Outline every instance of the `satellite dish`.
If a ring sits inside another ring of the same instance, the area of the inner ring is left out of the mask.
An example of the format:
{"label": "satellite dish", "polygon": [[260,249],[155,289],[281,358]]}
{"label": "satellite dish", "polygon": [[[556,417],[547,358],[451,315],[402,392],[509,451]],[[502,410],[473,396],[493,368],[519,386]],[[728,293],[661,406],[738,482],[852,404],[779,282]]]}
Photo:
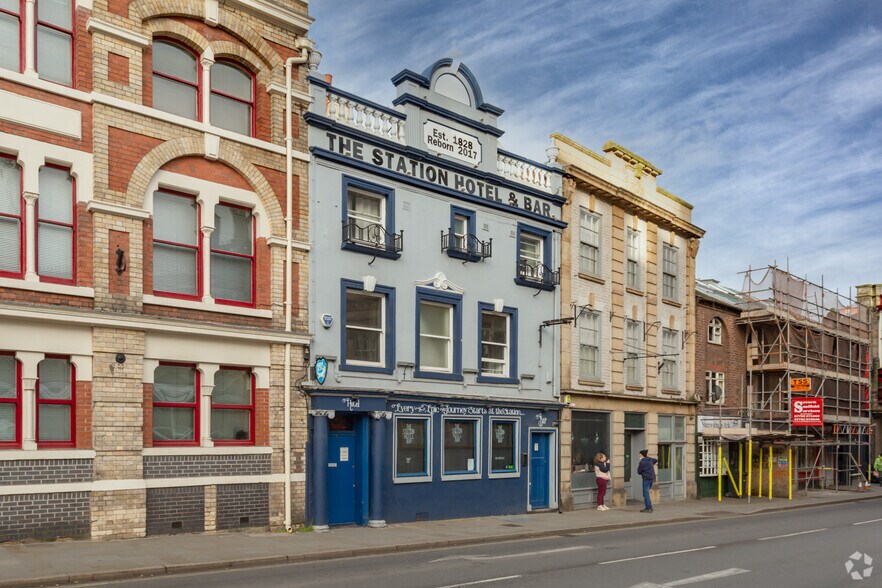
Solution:
{"label": "satellite dish", "polygon": [[707,398],[710,403],[718,403],[722,400],[723,396],[723,391],[721,387],[717,384],[713,384]]}

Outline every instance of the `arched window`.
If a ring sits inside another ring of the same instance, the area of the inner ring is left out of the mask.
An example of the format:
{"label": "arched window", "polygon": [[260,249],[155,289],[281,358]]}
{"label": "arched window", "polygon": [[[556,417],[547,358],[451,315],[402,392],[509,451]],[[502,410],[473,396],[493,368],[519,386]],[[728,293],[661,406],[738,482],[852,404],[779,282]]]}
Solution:
{"label": "arched window", "polygon": [[40,78],[61,84],[71,86],[73,81],[74,21],[74,9],[72,0],[39,0],[36,4],[36,67]]}
{"label": "arched window", "polygon": [[154,192],[153,261],[153,283],[154,293],[180,298],[201,299],[201,260],[202,256],[199,208],[195,197],[167,190]]}
{"label": "arched window", "polygon": [[719,345],[722,345],[722,330],[723,326],[721,321],[717,318],[712,318],[708,325],[708,333],[707,338],[708,342]]}
{"label": "arched window", "polygon": [[212,125],[252,137],[254,125],[254,93],[255,79],[253,75],[240,67],[229,62],[218,61],[210,68],[211,85],[210,108],[210,121]]}
{"label": "arched window", "polygon": [[194,53],[165,39],[154,41],[152,53],[152,103],[154,108],[194,120],[200,120],[200,71],[198,58]]}
{"label": "arched window", "polygon": [[22,42],[22,10],[25,3],[18,0],[0,0],[0,67],[18,72],[23,70]]}
{"label": "arched window", "polygon": [[22,178],[21,169],[14,158],[0,154],[0,276],[21,278],[23,274],[24,259],[24,215],[25,207],[22,196]]}

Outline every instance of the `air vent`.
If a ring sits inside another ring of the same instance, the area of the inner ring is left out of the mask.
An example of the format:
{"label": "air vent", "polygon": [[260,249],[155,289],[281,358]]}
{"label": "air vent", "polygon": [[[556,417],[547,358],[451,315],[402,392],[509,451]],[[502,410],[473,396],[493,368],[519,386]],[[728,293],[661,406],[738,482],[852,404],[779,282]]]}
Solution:
{"label": "air vent", "polygon": [[250,520],[250,517],[248,516],[242,516],[244,517],[240,517],[239,521],[241,525],[244,525],[249,524]]}
{"label": "air vent", "polygon": [[171,529],[182,529],[183,525],[182,521],[175,521],[171,523]]}

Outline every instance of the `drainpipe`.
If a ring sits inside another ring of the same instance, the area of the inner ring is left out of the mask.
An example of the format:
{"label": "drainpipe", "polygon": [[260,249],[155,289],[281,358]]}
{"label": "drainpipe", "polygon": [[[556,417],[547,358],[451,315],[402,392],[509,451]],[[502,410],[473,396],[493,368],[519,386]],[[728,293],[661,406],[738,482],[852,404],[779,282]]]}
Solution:
{"label": "drainpipe", "polygon": [[[305,38],[300,38],[297,43],[301,52],[300,56],[288,58],[285,63],[286,91],[285,125],[286,131],[286,204],[285,215],[286,237],[285,278],[285,332],[292,332],[292,284],[293,196],[293,173],[292,156],[293,146],[292,123],[292,76],[293,66],[311,62],[310,57],[312,42]],[[291,505],[292,488],[291,479],[291,343],[286,341],[284,363],[284,472],[285,528],[288,533],[293,532]],[[314,64],[310,63],[310,68],[318,67],[317,59]]]}

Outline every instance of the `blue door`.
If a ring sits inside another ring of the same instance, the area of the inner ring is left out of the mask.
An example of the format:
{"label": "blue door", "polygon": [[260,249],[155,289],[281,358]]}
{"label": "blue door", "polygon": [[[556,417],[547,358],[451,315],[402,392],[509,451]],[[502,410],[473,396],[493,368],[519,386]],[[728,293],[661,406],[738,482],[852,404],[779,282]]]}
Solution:
{"label": "blue door", "polygon": [[357,522],[358,505],[357,488],[357,473],[356,434],[352,425],[351,415],[347,420],[338,419],[342,422],[331,423],[328,439],[327,483],[328,491],[328,524],[333,525],[353,524]]}
{"label": "blue door", "polygon": [[529,500],[531,509],[541,509],[549,507],[550,474],[549,467],[550,433],[531,433],[530,438],[531,451],[529,484],[530,488]]}

